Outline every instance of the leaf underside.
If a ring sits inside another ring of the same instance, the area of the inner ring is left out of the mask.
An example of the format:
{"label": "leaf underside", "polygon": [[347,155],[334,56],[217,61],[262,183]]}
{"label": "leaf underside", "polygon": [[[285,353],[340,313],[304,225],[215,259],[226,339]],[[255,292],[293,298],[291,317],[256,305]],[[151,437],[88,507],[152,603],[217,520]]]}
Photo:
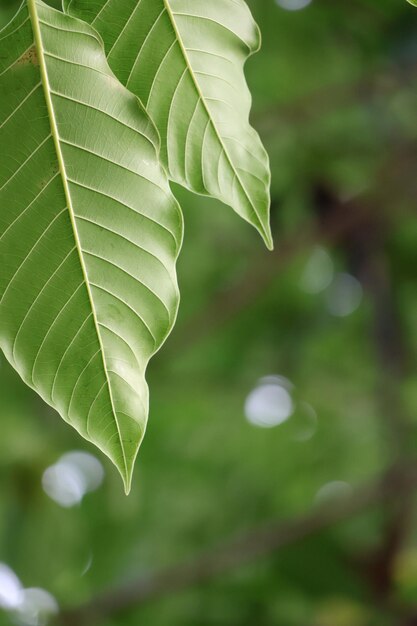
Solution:
{"label": "leaf underside", "polygon": [[135,97],[116,80],[107,63],[100,38],[89,25],[50,8],[39,1],[27,0],[9,25],[0,32],[0,308],[0,344],[6,356],[27,384],[34,388],[71,425],[105,452],[117,466],[129,491],[133,464],[147,424],[148,391],[144,375],[147,363],[169,333],[175,320],[179,299],[175,265],[182,239],[182,216],[157,158],[158,138],[152,124]]}
{"label": "leaf underside", "polygon": [[270,175],[268,158],[257,133],[249,124],[251,97],[244,77],[244,63],[260,46],[260,33],[244,0],[64,0],[64,9],[71,14],[91,23],[103,37],[109,64],[121,82],[139,97],[158,129],[161,139],[161,157],[171,179],[198,193],[215,197],[229,205],[242,217],[256,227],[263,237],[268,247],[273,248],[269,222],[269,198]]}

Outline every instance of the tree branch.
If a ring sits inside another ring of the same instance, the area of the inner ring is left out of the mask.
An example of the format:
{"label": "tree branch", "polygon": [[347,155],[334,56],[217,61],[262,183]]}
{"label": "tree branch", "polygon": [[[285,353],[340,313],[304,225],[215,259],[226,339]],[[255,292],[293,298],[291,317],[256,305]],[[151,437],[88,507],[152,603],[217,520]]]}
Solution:
{"label": "tree branch", "polygon": [[393,467],[383,478],[359,489],[352,495],[342,500],[324,505],[304,516],[284,521],[279,521],[256,529],[219,546],[190,561],[176,565],[134,580],[116,589],[110,590],[98,596],[83,606],[65,611],[60,615],[58,623],[64,626],[90,626],[99,623],[101,619],[122,614],[138,607],[147,601],[166,596],[174,592],[213,580],[221,574],[227,573],[291,544],[298,542],[331,526],[358,514],[370,507],[401,498],[417,488],[417,465]]}
{"label": "tree branch", "polygon": [[174,353],[181,345],[181,351],[191,347],[220,328],[240,312],[250,306],[288,266],[291,261],[299,254],[315,243],[321,242],[336,245],[354,229],[360,228],[369,216],[359,211],[351,210],[330,219],[321,229],[304,232],[296,236],[292,235],[286,240],[281,241],[278,249],[272,252],[265,252],[250,264],[250,268],[236,285],[226,291],[222,291],[213,294],[212,303],[184,324],[185,331],[176,333],[164,350]]}

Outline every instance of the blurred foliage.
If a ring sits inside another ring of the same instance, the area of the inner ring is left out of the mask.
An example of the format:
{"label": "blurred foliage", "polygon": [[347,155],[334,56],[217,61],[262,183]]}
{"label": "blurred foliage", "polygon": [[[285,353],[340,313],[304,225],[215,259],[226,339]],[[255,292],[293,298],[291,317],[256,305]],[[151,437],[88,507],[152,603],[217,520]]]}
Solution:
{"label": "blurred foliage", "polygon": [[[104,485],[75,508],[62,508],[42,491],[42,472],[68,450],[81,449],[96,453],[30,391],[2,359],[0,373],[0,561],[10,565],[26,587],[44,587],[64,606],[76,606],[100,591],[185,559],[265,521],[305,514],[315,506],[316,494],[325,484],[341,480],[354,488],[389,468],[398,453],[386,416],[385,390],[392,386],[410,433],[405,454],[415,453],[417,403],[417,229],[415,214],[417,151],[417,12],[403,0],[314,0],[301,11],[288,11],[273,0],[253,0],[250,4],[263,32],[263,51],[248,62],[247,73],[254,100],[253,120],[269,150],[273,175],[273,223],[277,252],[268,255],[255,233],[216,202],[175,189],[185,213],[186,238],[179,264],[182,304],[176,330],[150,367],[151,407],[149,428],[139,456],[131,495],[126,498],[115,470],[102,458],[106,473]],[[391,508],[371,507],[361,515],[207,584],[152,602],[101,624],[105,626],[167,625],[232,626],[378,626],[403,624],[386,610],[360,563],[383,543]],[[255,427],[244,418],[244,401],[261,377],[276,374],[291,380],[295,413],[288,421],[272,429]],[[353,275],[362,283],[363,299],[348,316],[334,315],[332,283],[318,293],[310,293],[304,282],[313,254],[324,248],[331,259],[335,276]],[[375,297],[375,277],[370,270],[376,263],[388,276],[388,307],[395,306],[406,365],[397,379],[378,349],[377,316],[386,310]],[[393,561],[389,591],[397,604],[417,611],[417,532],[409,533]],[[361,222],[353,236],[322,236],[327,224],[356,215],[372,213],[372,220]],[[317,427],[312,438],[299,437],[305,402],[317,413]],[[5,23],[16,6],[12,0],[1,0],[0,21]],[[0,624],[10,624],[10,616],[0,611]],[[328,208],[340,202],[340,214]]]}

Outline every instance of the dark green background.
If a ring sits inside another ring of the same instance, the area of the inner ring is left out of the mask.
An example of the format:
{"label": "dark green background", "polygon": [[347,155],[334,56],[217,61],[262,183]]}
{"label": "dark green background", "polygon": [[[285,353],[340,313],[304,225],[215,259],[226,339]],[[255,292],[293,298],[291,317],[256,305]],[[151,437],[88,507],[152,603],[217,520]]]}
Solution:
{"label": "dark green background", "polygon": [[[263,32],[263,50],[247,64],[247,77],[254,95],[253,122],[261,134],[271,157],[273,206],[272,223],[277,252],[267,253],[256,233],[226,207],[176,188],[185,213],[186,235],[178,270],[183,300],[176,330],[150,366],[151,411],[147,435],[138,458],[131,495],[126,499],[118,473],[101,455],[107,473],[103,486],[72,510],[61,508],[42,491],[42,471],[68,450],[81,449],[100,455],[27,389],[2,358],[0,372],[0,561],[10,565],[26,587],[42,587],[53,593],[62,607],[77,606],[102,590],[187,559],[264,522],[308,514],[315,505],[316,492],[327,482],[344,481],[354,489],[384,472],[398,457],[413,456],[416,447],[417,401],[417,11],[403,0],[314,0],[304,11],[285,11],[272,0],[253,0],[250,4]],[[417,615],[417,518],[407,510],[409,523],[388,563],[386,588],[378,587],[371,569],[383,568],[375,558],[387,545],[396,510],[389,504],[367,507],[360,515],[210,582],[151,602],[100,624],[107,626],[404,626]],[[284,375],[294,384],[294,401],[311,403],[318,415],[316,434],[306,442],[297,441],[300,414],[274,429],[256,428],[244,419],[244,401],[260,377],[272,374]],[[336,271],[355,275],[365,291],[360,307],[348,317],[334,317],[327,308],[328,292],[309,294],[299,287],[307,261],[319,245],[331,255]],[[0,17],[5,21],[14,7],[1,0]],[[9,624],[11,617],[0,611],[0,624]],[[91,554],[92,567],[82,575]]]}

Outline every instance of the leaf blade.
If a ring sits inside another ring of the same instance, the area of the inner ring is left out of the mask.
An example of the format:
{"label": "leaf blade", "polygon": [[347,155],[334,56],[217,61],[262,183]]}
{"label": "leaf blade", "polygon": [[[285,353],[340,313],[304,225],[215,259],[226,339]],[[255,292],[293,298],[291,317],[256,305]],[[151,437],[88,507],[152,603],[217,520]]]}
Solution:
{"label": "leaf blade", "polygon": [[3,152],[0,168],[0,203],[7,208],[0,217],[0,250],[3,263],[0,279],[0,337],[2,349],[24,380],[33,388],[85,437],[99,446],[116,464],[129,491],[134,460],[145,431],[148,411],[148,390],[145,378],[146,364],[168,335],[176,318],[179,297],[175,266],[182,240],[182,217],[157,159],[155,131],[134,97],[118,83],[108,67],[99,37],[88,25],[51,9],[39,1],[27,0],[13,22],[0,35],[0,88],[11,96],[0,104],[0,138]]}
{"label": "leaf blade", "polygon": [[270,179],[269,160],[258,135],[249,123],[251,99],[244,75],[244,65],[247,59],[260,48],[260,32],[243,0],[214,0],[210,2],[196,0],[191,4],[186,0],[139,0],[119,2],[100,0],[92,6],[88,0],[66,0],[63,5],[67,11],[93,24],[103,37],[110,65],[123,84],[139,97],[156,125],[161,137],[161,157],[172,180],[200,194],[216,197],[233,208],[241,217],[256,227],[269,249],[273,246],[269,223],[270,199],[269,195]]}

